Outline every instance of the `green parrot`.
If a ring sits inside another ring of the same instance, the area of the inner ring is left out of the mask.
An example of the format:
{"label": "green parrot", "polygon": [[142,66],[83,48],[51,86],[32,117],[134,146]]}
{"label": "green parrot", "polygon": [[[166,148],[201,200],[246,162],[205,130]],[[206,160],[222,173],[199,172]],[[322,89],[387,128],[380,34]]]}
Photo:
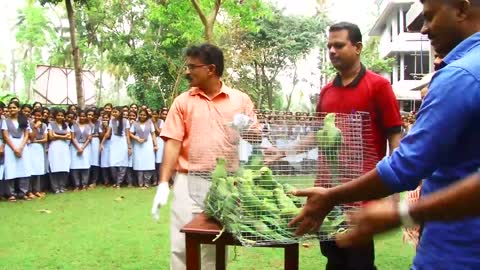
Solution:
{"label": "green parrot", "polygon": [[324,125],[322,129],[317,132],[317,140],[319,145],[319,149],[326,160],[328,164],[333,181],[336,186],[340,184],[338,177],[339,177],[339,164],[338,157],[341,147],[343,140],[343,138],[341,130],[335,126],[335,113],[330,113],[325,116],[324,121]]}
{"label": "green parrot", "polygon": [[273,190],[275,188],[279,187],[279,185],[277,181],[273,178],[273,174],[271,169],[267,167],[263,166],[265,167],[261,167],[259,171],[260,175],[260,177],[261,178],[257,179],[256,184],[264,188],[269,190]]}
{"label": "green parrot", "polygon": [[212,180],[213,184],[216,184],[219,178],[227,178],[228,174],[226,167],[227,163],[226,159],[222,157],[218,157],[216,160],[216,165],[215,169],[211,172]]}

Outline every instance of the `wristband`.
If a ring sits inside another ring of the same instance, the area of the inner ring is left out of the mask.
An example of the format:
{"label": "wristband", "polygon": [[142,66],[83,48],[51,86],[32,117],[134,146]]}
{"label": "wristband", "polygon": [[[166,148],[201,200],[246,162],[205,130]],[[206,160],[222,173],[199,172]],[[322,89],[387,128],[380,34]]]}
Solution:
{"label": "wristband", "polygon": [[415,221],[414,221],[409,212],[410,210],[409,206],[407,201],[403,200],[401,200],[398,204],[398,214],[401,222],[403,226],[408,228],[416,225]]}

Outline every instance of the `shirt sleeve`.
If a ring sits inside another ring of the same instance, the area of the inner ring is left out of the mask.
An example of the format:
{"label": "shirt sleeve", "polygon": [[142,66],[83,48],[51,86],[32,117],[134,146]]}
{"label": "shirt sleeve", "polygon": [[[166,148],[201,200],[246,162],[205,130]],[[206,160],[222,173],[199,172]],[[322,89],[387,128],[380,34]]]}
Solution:
{"label": "shirt sleeve", "polygon": [[421,179],[431,176],[436,169],[449,158],[449,152],[456,147],[463,132],[470,123],[473,114],[479,114],[480,95],[478,91],[480,87],[479,82],[469,73],[460,68],[450,67],[441,70],[436,73],[430,85],[430,92],[426,97],[417,116],[416,122],[409,133],[402,140],[398,149],[393,152],[392,156],[386,157],[377,164],[377,170],[383,182],[395,192],[416,189]]}
{"label": "shirt sleeve", "polygon": [[7,124],[5,118],[2,122],[1,129],[2,130],[8,130]]}
{"label": "shirt sleeve", "polygon": [[48,132],[50,130],[52,130],[52,128],[51,124],[48,124],[47,127]]}
{"label": "shirt sleeve", "polygon": [[393,127],[400,127],[402,124],[398,102],[394,93],[392,87],[388,81],[382,80],[377,87],[374,98],[375,104],[375,108],[382,124],[383,129],[387,130]]}
{"label": "shirt sleeve", "polygon": [[131,126],[129,121],[127,119],[126,124],[125,130],[126,129],[130,129]]}
{"label": "shirt sleeve", "polygon": [[172,139],[183,142],[185,134],[184,116],[185,112],[183,111],[181,99],[182,95],[176,98],[171,107],[161,132],[161,136],[164,140],[168,139]]}
{"label": "shirt sleeve", "polygon": [[153,122],[150,122],[150,128],[151,132],[155,132],[155,128]]}
{"label": "shirt sleeve", "polygon": [[135,132],[135,127],[136,126],[132,125],[130,127],[130,132],[133,133]]}

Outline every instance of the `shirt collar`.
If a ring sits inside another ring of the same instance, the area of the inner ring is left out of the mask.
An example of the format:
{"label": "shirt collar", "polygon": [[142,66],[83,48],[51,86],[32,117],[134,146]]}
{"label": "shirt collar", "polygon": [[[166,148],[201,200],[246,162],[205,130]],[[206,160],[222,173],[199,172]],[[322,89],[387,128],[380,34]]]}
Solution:
{"label": "shirt collar", "polygon": [[[204,91],[197,87],[194,87],[189,90],[189,94],[193,96],[196,95],[201,95],[209,99],[210,99],[205,93]],[[222,94],[222,93],[229,97],[231,90],[229,87],[227,87],[222,81],[222,86],[219,93],[213,98],[212,99]]]}
{"label": "shirt collar", "polygon": [[366,72],[366,68],[362,63],[361,65],[361,69],[359,73],[351,83],[345,86],[343,85],[341,77],[339,73],[338,72],[333,82],[334,87],[338,87],[353,88],[357,87],[362,78],[365,76]]}
{"label": "shirt collar", "polygon": [[[461,43],[456,46],[453,50],[449,52],[445,58],[443,60],[446,66],[447,65],[451,63],[464,57],[464,55],[476,47],[480,45],[480,32],[477,32],[461,42]],[[443,67],[443,62],[442,64]]]}

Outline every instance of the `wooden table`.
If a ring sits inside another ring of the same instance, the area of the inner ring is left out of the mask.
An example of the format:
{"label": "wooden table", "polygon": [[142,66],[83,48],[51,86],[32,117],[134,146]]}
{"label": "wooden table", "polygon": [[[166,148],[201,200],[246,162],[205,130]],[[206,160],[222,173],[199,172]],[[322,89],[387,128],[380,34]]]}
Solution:
{"label": "wooden table", "polygon": [[[221,232],[222,227],[216,220],[208,218],[205,214],[201,213],[195,217],[192,221],[184,226],[181,230],[181,232],[185,233],[186,245],[186,260],[187,270],[200,270],[201,263],[200,254],[201,244],[211,244],[215,245],[216,253],[216,270],[226,270],[226,265],[225,250],[227,245],[241,245],[241,243],[233,237],[230,233],[224,232],[221,237],[214,242],[211,241]],[[278,248],[284,248],[284,270],[299,270],[299,244],[278,244],[276,245],[261,246],[261,247]]]}

